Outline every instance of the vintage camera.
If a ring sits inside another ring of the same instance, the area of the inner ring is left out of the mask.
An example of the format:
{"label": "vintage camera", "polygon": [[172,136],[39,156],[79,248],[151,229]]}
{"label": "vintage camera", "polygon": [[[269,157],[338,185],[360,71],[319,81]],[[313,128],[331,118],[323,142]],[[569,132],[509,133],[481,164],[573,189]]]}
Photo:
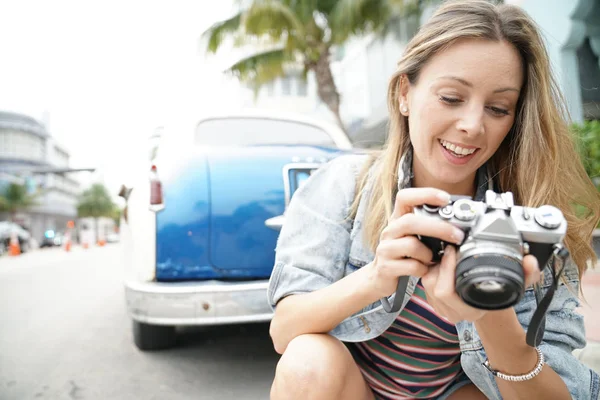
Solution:
{"label": "vintage camera", "polygon": [[[522,263],[524,255],[531,254],[537,258],[540,268],[544,268],[552,256],[555,246],[561,243],[567,232],[567,223],[562,213],[558,208],[548,205],[532,208],[515,206],[512,193],[506,192],[500,194],[488,189],[484,202],[474,201],[469,197],[461,196],[453,196],[451,203],[443,207],[434,207],[426,205],[414,209],[414,213],[447,221],[465,231],[465,239],[457,251],[456,290],[458,294],[467,304],[482,309],[495,310],[511,307],[520,300],[524,292],[525,284]],[[434,252],[434,261],[440,261],[446,244],[439,239],[430,237],[420,237],[422,241]]]}

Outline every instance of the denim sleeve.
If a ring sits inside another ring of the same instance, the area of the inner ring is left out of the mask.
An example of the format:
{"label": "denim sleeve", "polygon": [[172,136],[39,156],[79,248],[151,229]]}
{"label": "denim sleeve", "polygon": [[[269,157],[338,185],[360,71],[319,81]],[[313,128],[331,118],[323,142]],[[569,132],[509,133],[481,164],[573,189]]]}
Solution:
{"label": "denim sleeve", "polygon": [[267,294],[270,305],[274,308],[279,300],[288,295],[314,291],[327,286],[343,277],[348,258],[351,241],[350,236],[352,222],[347,220],[354,196],[357,178],[366,155],[346,155],[336,158],[317,170],[294,194],[285,215],[285,221],[277,241],[275,264],[270,280]]}
{"label": "denim sleeve", "polygon": [[[599,393],[599,378],[596,373],[576,358],[572,353],[574,349],[583,348],[586,344],[583,316],[577,313],[576,309],[580,303],[577,295],[579,288],[579,283],[577,271],[574,266],[565,272],[566,284],[561,282],[546,314],[546,321],[543,341],[539,346],[545,357],[546,362],[564,381],[573,399],[582,400],[598,399]],[[502,399],[493,376],[481,365],[486,356],[484,351],[481,347],[478,351],[473,351],[463,354],[463,362],[468,362],[468,373],[471,378],[490,399]],[[525,292],[524,298],[514,307],[521,326],[527,330],[537,306],[534,291],[530,289]],[[547,291],[550,281],[547,276],[542,289],[544,296]]]}
{"label": "denim sleeve", "polygon": [[[585,347],[586,343],[584,320],[582,315],[575,310],[580,304],[577,294],[579,290],[579,281],[577,272],[574,265],[565,272],[566,284],[559,285],[546,316],[546,320],[544,336],[540,348],[544,355],[547,363],[563,380],[567,386],[573,399],[597,399],[599,394],[599,379],[596,373],[580,361],[572,354],[573,350]],[[521,324],[527,329],[537,305],[533,291],[527,290],[524,298],[516,308],[518,318]],[[544,287],[543,294],[548,290]]]}

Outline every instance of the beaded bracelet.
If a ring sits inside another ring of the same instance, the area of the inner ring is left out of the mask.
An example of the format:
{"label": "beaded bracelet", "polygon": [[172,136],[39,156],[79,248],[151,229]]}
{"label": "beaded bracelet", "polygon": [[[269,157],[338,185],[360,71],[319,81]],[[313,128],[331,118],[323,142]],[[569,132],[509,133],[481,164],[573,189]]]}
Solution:
{"label": "beaded bracelet", "polygon": [[522,375],[508,375],[498,371],[492,369],[489,364],[489,360],[486,359],[483,364],[489,372],[490,372],[495,376],[504,380],[514,382],[520,382],[529,380],[533,378],[538,375],[541,371],[545,363],[544,356],[540,349],[536,347],[536,349],[538,356],[538,360],[536,365],[533,370],[526,374]]}

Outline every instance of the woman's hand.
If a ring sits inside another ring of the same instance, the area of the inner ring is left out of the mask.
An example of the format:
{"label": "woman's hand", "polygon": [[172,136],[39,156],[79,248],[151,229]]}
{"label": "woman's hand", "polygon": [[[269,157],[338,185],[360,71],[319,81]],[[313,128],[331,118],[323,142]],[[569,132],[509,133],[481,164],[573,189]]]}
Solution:
{"label": "woman's hand", "polygon": [[[455,288],[456,254],[456,249],[452,246],[447,246],[444,251],[444,255],[440,263],[434,266],[431,266],[423,276],[421,281],[425,290],[428,302],[435,310],[439,314],[454,324],[463,320],[474,322],[478,320],[490,311],[478,309],[467,305],[457,294]],[[528,255],[524,257],[523,264],[526,288],[540,280],[540,273],[537,260],[533,255]]]}
{"label": "woman's hand", "polygon": [[407,188],[399,191],[396,199],[394,211],[381,235],[379,244],[375,252],[375,259],[371,265],[370,284],[379,297],[387,297],[396,291],[399,276],[416,276],[421,277],[428,273],[433,255],[430,249],[419,240],[416,235],[435,237],[450,243],[461,243],[464,237],[463,231],[447,222],[413,214],[413,208],[425,204],[437,206],[443,206],[449,203],[450,197],[446,192],[431,188]]}

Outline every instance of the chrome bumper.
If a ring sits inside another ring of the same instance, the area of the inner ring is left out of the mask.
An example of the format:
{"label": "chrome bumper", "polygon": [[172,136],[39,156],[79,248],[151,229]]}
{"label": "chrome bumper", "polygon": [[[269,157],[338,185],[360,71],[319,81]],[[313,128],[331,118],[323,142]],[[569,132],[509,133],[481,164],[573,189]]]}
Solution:
{"label": "chrome bumper", "polygon": [[178,282],[167,283],[157,282],[125,282],[125,289],[127,308],[130,315],[134,320],[145,323],[159,325],[218,325],[268,321],[272,319],[273,311],[268,303],[266,293],[268,284],[268,280],[248,282],[226,282],[212,281]]}

